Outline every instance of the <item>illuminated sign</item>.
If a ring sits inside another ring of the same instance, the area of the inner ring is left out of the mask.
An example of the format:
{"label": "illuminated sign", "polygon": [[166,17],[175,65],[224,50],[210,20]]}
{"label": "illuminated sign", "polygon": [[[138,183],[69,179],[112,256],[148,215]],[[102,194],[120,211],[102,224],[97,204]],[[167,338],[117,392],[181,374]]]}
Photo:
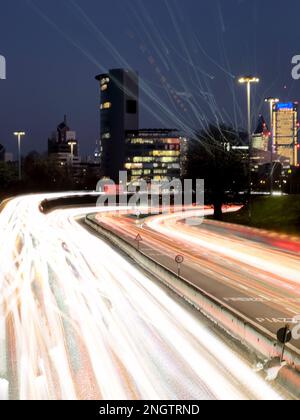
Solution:
{"label": "illuminated sign", "polygon": [[294,108],[294,104],[291,102],[287,102],[289,103],[280,103],[276,104],[276,110],[293,110]]}

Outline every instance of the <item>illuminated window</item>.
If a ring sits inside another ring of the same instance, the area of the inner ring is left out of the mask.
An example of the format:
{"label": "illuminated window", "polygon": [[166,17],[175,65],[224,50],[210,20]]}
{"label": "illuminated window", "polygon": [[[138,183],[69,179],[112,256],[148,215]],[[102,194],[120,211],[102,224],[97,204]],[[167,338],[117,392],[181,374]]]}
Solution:
{"label": "illuminated window", "polygon": [[109,102],[104,102],[106,103],[101,104],[101,110],[106,110],[111,108],[112,106],[113,105]]}
{"label": "illuminated window", "polygon": [[163,175],[167,174],[168,171],[164,169],[155,169],[153,173],[156,175]]}
{"label": "illuminated window", "polygon": [[153,156],[158,157],[173,157],[178,156],[178,157],[180,156],[180,152],[176,151],[161,151],[155,150],[157,151],[153,151]]}
{"label": "illuminated window", "polygon": [[142,163],[129,163],[125,164],[125,169],[129,170],[134,169],[142,169],[143,167]]}
{"label": "illuminated window", "polygon": [[136,138],[138,139],[133,139],[131,140],[131,144],[139,144],[143,145],[148,144],[152,144],[155,142],[152,140],[148,140],[140,138]]}
{"label": "illuminated window", "polygon": [[102,139],[110,139],[111,138],[111,134],[108,132],[107,132],[102,135]]}
{"label": "illuminated window", "polygon": [[154,158],[152,157],[134,157],[133,160],[134,163],[138,163],[141,162],[145,163],[149,163],[153,162]]}
{"label": "illuminated window", "polygon": [[160,162],[165,163],[174,163],[178,162],[178,159],[176,158],[166,157],[162,157],[164,158],[160,158]]}

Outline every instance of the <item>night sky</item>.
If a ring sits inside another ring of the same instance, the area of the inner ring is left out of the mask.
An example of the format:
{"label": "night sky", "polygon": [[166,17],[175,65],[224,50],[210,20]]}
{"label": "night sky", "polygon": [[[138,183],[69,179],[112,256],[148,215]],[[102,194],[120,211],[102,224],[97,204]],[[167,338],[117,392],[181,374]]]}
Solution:
{"label": "night sky", "polygon": [[235,82],[235,77],[245,74],[253,73],[262,79],[256,91],[254,113],[254,119],[266,108],[262,101],[265,96],[277,96],[284,100],[300,99],[300,81],[293,81],[291,77],[291,57],[300,53],[300,0],[77,0],[0,0],[0,54],[5,56],[7,61],[7,81],[0,81],[0,141],[9,151],[16,152],[16,141],[12,135],[15,130],[26,130],[27,136],[23,141],[23,153],[36,149],[41,152],[46,151],[48,137],[66,113],[72,129],[77,131],[82,154],[92,154],[99,130],[98,101],[98,87],[93,76],[109,68],[130,66],[138,71],[142,80],[142,94],[141,127],[175,127],[196,129],[210,120],[226,121],[240,127],[245,126],[245,90]]}

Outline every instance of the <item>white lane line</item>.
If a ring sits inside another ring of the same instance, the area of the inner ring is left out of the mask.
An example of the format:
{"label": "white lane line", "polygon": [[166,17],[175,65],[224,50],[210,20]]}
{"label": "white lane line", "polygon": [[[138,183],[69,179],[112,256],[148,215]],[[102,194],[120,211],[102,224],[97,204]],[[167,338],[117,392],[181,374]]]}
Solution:
{"label": "white lane line", "polygon": [[300,314],[300,308],[298,312],[293,310],[289,308],[285,308],[285,309],[293,314],[298,315]]}
{"label": "white lane line", "polygon": [[265,295],[260,294],[259,297],[260,297],[268,301],[272,301],[271,300],[270,298],[265,296]]}
{"label": "white lane line", "polygon": [[247,287],[243,285],[239,285],[240,288],[244,290],[248,291],[251,290]]}

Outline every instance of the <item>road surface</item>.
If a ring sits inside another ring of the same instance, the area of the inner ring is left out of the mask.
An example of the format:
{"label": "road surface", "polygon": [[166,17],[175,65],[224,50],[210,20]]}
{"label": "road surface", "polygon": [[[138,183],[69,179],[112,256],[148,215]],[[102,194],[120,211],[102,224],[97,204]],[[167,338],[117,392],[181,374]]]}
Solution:
{"label": "road surface", "polygon": [[[97,215],[98,222],[133,244],[137,235],[141,236],[140,249],[145,254],[177,274],[176,255],[181,255],[185,258],[181,268],[181,275],[194,285],[233,309],[246,319],[251,321],[274,334],[284,325],[296,323],[295,317],[300,315],[300,243],[289,239],[282,239],[278,236],[252,229],[224,224],[208,220],[198,226],[192,226],[186,223],[186,219],[196,218],[200,214],[198,210],[190,210],[184,214],[180,213],[170,214],[147,218],[140,221],[128,214],[120,215]],[[300,350],[300,341],[293,341],[292,345]],[[204,212],[209,215],[212,210],[208,209]]]}
{"label": "road surface", "polygon": [[280,395],[248,366],[236,353],[210,330],[207,322],[201,319],[200,315],[179,301],[161,286],[150,279],[117,252],[77,223],[77,216],[89,213],[91,209],[61,210],[45,215],[39,211],[39,202],[45,197],[34,195],[14,199],[7,204],[0,215],[0,268],[1,272],[0,331],[0,399],[36,400],[119,399],[281,399]]}

